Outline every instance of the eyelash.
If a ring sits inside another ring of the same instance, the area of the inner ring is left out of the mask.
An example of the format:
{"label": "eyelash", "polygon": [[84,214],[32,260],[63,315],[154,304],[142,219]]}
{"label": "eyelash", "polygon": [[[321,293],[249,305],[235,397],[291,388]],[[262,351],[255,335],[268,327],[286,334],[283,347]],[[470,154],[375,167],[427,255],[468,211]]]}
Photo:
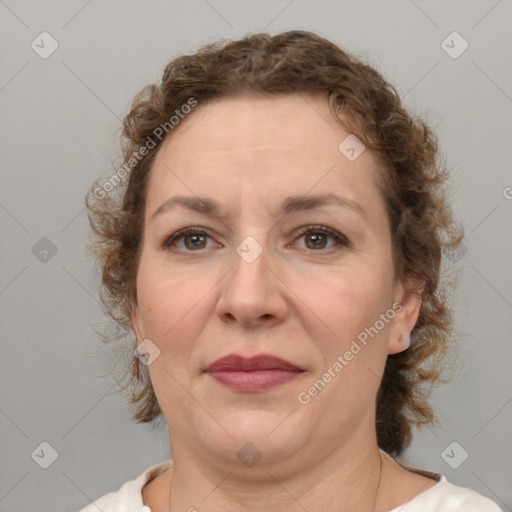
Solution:
{"label": "eyelash", "polygon": [[[302,237],[308,234],[314,233],[315,234],[319,233],[330,236],[336,243],[336,245],[344,247],[351,247],[351,244],[347,237],[333,229],[326,226],[314,225],[308,225],[297,229],[298,237]],[[200,235],[209,237],[208,233],[203,228],[193,227],[188,227],[179,230],[170,236],[164,239],[161,245],[163,250],[169,250],[173,243],[184,238],[189,235]],[[316,250],[314,249],[306,249],[314,252],[326,251],[337,248],[334,246],[329,248]],[[198,251],[185,251],[188,252],[200,252],[200,248]]]}

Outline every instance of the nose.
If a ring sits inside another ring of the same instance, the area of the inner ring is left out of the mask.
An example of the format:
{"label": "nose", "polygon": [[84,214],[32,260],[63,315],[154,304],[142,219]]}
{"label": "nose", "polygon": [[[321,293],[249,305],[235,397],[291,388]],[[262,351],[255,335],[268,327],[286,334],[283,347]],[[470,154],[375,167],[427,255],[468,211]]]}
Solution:
{"label": "nose", "polygon": [[228,323],[237,323],[246,328],[269,327],[283,322],[287,315],[288,305],[286,298],[286,287],[278,276],[278,263],[270,257],[269,251],[258,244],[251,236],[246,241],[242,242],[233,253],[232,268],[222,282],[223,287],[217,306],[217,312],[221,320]]}

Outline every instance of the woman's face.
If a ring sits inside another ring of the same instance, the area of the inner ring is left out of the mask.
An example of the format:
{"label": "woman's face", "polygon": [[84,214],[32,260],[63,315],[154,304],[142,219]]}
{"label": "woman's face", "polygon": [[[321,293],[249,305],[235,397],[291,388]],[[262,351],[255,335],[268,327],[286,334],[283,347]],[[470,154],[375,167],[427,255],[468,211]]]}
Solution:
{"label": "woman's face", "polygon": [[[242,97],[221,99],[200,107],[178,126],[160,148],[151,172],[147,193],[144,234],[132,321],[139,339],[158,346],[160,355],[148,366],[153,386],[169,426],[173,453],[237,464],[247,455],[262,456],[259,467],[285,460],[312,460],[333,452],[333,446],[351,446],[353,450],[375,439],[375,399],[387,355],[407,348],[400,335],[407,337],[417,319],[419,300],[407,294],[394,277],[389,221],[384,201],[376,185],[378,163],[369,150],[362,150],[339,125],[329,110],[326,98],[293,94],[268,98]],[[204,371],[221,357],[235,354],[247,358],[265,353],[289,361],[297,371],[269,368],[256,372]],[[195,231],[172,239],[173,233],[191,226]]]}

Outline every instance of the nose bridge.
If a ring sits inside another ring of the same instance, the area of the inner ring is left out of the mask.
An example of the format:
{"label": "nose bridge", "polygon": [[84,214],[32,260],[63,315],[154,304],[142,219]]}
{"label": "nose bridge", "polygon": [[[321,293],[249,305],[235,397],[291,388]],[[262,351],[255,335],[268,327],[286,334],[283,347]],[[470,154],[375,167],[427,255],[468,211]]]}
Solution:
{"label": "nose bridge", "polygon": [[267,244],[267,231],[260,229],[245,237],[235,248],[233,254],[232,269],[229,273],[223,287],[222,294],[218,305],[219,313],[224,319],[235,319],[241,323],[248,325],[263,319],[282,318],[285,313],[286,303],[281,293],[279,284],[270,268],[274,259]]}
{"label": "nose bridge", "polygon": [[261,230],[256,234],[246,236],[236,247],[233,256],[233,268],[229,282],[230,287],[234,287],[236,293],[239,294],[239,299],[243,301],[253,301],[261,299],[261,296],[265,294],[270,284],[266,275],[269,271],[267,267],[269,261],[270,251],[267,245],[265,233]]}

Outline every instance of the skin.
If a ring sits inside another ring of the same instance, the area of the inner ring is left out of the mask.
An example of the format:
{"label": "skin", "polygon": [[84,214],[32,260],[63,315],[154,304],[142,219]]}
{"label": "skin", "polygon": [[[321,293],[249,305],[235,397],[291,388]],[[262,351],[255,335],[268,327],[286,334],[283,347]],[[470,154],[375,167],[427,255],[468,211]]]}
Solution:
{"label": "skin", "polygon": [[[137,298],[133,302],[132,325],[138,340],[151,339],[161,353],[149,367],[151,381],[168,424],[174,467],[145,486],[142,499],[154,512],[169,511],[169,490],[172,476],[172,510],[228,511],[263,510],[372,510],[377,490],[375,510],[391,510],[433,485],[434,481],[405,470],[388,457],[380,455],[376,439],[374,403],[387,356],[408,348],[404,342],[417,321],[421,300],[408,292],[394,277],[389,221],[377,181],[378,160],[368,149],[351,162],[337,148],[349,134],[335,120],[324,97],[292,94],[278,97],[241,96],[221,99],[197,108],[171,134],[157,153],[148,184],[143,243],[137,278]],[[292,381],[259,393],[237,393],[214,380],[202,370],[220,357],[233,353],[248,356],[264,353],[280,356],[306,371]],[[403,307],[306,406],[296,398],[322,376],[362,332],[397,302]],[[286,197],[334,193],[358,204],[364,213],[334,204],[286,214],[279,211]],[[221,203],[225,216],[205,214],[176,205],[153,215],[162,203],[176,195],[208,197]],[[246,263],[235,250],[248,235],[257,241],[263,252],[253,263]],[[263,458],[252,467],[246,467],[236,455],[248,441],[255,445]],[[181,238],[165,249],[161,243],[179,229],[191,226],[201,227],[207,236]],[[306,235],[296,231],[307,225],[329,226],[349,239],[345,246],[313,229]]]}

